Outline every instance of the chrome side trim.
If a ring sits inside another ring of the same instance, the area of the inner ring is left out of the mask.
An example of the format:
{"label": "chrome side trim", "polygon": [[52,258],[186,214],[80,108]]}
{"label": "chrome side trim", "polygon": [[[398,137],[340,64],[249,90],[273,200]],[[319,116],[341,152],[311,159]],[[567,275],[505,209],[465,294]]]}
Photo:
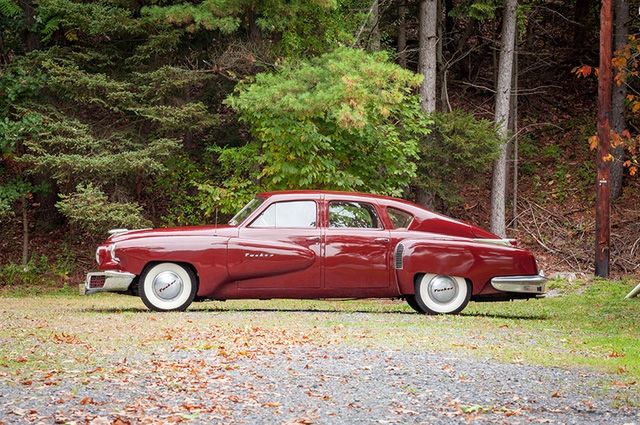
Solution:
{"label": "chrome side trim", "polygon": [[513,246],[515,246],[511,244],[517,240],[513,239],[500,239],[480,238],[474,238],[473,241],[481,243],[493,244],[496,245]]}
{"label": "chrome side trim", "polygon": [[[107,271],[105,272],[96,272],[88,273],[85,282],[79,285],[80,295],[88,295],[100,292],[123,292],[128,290],[136,275],[126,272]],[[104,285],[99,288],[90,288],[91,277],[104,277]]]}
{"label": "chrome side trim", "polygon": [[507,292],[528,293],[541,294],[545,292],[545,284],[547,280],[543,275],[529,275],[527,276],[517,276],[495,277],[491,279],[491,285],[497,290]]}

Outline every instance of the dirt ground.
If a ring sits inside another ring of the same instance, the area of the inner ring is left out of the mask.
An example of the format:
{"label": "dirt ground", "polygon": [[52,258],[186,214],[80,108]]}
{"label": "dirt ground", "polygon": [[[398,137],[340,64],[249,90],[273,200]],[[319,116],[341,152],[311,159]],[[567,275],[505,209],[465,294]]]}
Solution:
{"label": "dirt ground", "polygon": [[631,372],[619,373],[587,362],[567,364],[564,349],[586,359],[601,355],[598,349],[566,339],[568,331],[553,320],[553,305],[537,304],[538,311],[524,304],[470,305],[469,312],[457,317],[427,317],[414,314],[402,302],[382,301],[323,302],[319,301],[245,301],[197,304],[187,313],[149,314],[138,299],[124,296],[68,296],[1,298],[0,309],[0,423],[77,423],[108,424],[181,422],[190,423],[348,424],[363,423],[582,423],[640,424],[640,400],[635,372],[624,362],[636,360],[622,351],[612,358],[609,346],[604,349],[616,368],[628,367]]}

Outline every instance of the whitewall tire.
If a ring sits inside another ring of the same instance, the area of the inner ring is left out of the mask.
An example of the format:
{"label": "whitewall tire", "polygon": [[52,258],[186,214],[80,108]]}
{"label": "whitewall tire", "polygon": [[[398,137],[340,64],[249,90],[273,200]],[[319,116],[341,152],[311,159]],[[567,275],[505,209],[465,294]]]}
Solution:
{"label": "whitewall tire", "polygon": [[465,308],[469,301],[471,294],[471,285],[462,277],[443,275],[429,274],[425,274],[416,278],[415,287],[415,299],[417,303],[423,310],[426,314],[457,314]]}
{"label": "whitewall tire", "polygon": [[425,311],[420,306],[417,302],[415,298],[415,295],[407,295],[405,299],[408,305],[416,312],[420,314],[425,314]]}
{"label": "whitewall tire", "polygon": [[144,304],[151,310],[156,311],[184,311],[193,301],[196,295],[197,289],[197,278],[190,268],[174,263],[160,263],[147,267],[140,276],[138,284],[138,291]]}

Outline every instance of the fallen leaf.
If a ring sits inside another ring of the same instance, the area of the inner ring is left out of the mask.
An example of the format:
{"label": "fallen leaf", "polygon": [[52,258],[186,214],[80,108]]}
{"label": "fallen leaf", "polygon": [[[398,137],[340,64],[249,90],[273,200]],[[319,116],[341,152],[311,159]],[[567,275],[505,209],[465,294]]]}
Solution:
{"label": "fallen leaf", "polygon": [[277,402],[267,402],[262,404],[263,407],[273,407],[273,408],[281,406],[281,403]]}
{"label": "fallen leaf", "polygon": [[303,417],[304,418],[299,418],[293,419],[285,423],[284,425],[312,425],[313,421],[309,418]]}
{"label": "fallen leaf", "polygon": [[82,398],[79,403],[82,405],[95,404],[94,400],[91,398],[87,396],[86,396]]}

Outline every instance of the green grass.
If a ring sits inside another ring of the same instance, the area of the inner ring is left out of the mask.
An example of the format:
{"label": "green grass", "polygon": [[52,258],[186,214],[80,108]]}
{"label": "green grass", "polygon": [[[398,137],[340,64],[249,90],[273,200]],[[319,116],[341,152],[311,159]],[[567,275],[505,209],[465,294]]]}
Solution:
{"label": "green grass", "polygon": [[50,370],[63,370],[78,364],[94,367],[106,358],[163,350],[220,350],[225,355],[243,355],[244,347],[256,344],[341,344],[381,348],[452,352],[458,355],[484,358],[499,361],[570,368],[577,367],[604,372],[603,385],[614,385],[628,390],[619,402],[627,405],[640,402],[638,392],[640,377],[640,299],[625,300],[624,296],[636,283],[597,280],[590,282],[552,282],[550,286],[559,290],[563,296],[535,300],[492,303],[471,303],[459,316],[424,316],[415,314],[404,302],[385,300],[332,301],[288,300],[257,301],[249,300],[195,303],[187,313],[149,313],[138,298],[121,295],[103,294],[81,298],[70,288],[43,295],[34,295],[29,291],[5,291],[0,301],[0,373],[14,374],[20,379]]}

